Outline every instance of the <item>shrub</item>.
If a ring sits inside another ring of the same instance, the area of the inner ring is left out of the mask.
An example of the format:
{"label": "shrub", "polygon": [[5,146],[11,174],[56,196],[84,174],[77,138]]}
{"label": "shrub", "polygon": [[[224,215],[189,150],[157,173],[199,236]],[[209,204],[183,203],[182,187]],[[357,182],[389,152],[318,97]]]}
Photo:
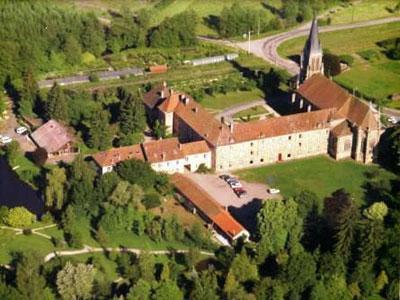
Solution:
{"label": "shrub", "polygon": [[352,66],[354,62],[354,60],[353,56],[349,55],[341,55],[340,57],[339,55],[340,62],[343,63],[347,64],[348,66]]}
{"label": "shrub", "polygon": [[23,229],[23,234],[26,235],[31,235],[32,234],[32,230],[30,229]]}
{"label": "shrub", "polygon": [[87,65],[88,64],[89,64],[95,61],[96,59],[96,58],[93,54],[89,52],[86,52],[82,54],[81,59],[82,63]]}
{"label": "shrub", "polygon": [[89,81],[92,82],[96,82],[100,81],[100,80],[99,76],[95,73],[93,73],[89,75]]}
{"label": "shrub", "polygon": [[147,193],[142,201],[143,205],[148,209],[154,208],[160,206],[161,204],[160,196],[156,193],[149,193],[148,195]]}
{"label": "shrub", "polygon": [[207,168],[207,166],[203,163],[201,164],[200,164],[196,172],[199,173],[204,173],[202,174],[210,173],[211,171],[211,169]]}
{"label": "shrub", "polygon": [[338,56],[333,54],[327,53],[325,53],[323,57],[323,61],[326,75],[331,76],[335,76],[340,74],[341,70],[340,64],[340,60]]}
{"label": "shrub", "polygon": [[11,209],[10,209],[6,218],[6,224],[12,227],[19,227],[19,228],[28,226],[35,222],[37,217],[25,208],[23,207],[16,207]]}
{"label": "shrub", "polygon": [[369,49],[370,50],[365,50],[357,53],[366,60],[373,62],[379,60],[380,58],[380,54],[379,52],[375,50]]}

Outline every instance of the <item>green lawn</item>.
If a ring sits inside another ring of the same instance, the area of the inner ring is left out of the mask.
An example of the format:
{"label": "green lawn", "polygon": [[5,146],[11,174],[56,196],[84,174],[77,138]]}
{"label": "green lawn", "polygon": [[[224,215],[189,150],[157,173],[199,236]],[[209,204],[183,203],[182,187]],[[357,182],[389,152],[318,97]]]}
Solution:
{"label": "green lawn", "polygon": [[10,262],[12,258],[13,253],[22,252],[28,250],[33,250],[43,256],[55,250],[55,248],[51,241],[45,238],[35,235],[15,235],[14,231],[0,229],[0,264],[5,264]]}
{"label": "green lawn", "polygon": [[340,6],[336,8],[330,13],[327,15],[332,19],[332,24],[348,23],[355,22],[359,22],[374,19],[389,17],[399,15],[398,13],[396,14],[391,13],[387,8],[393,8],[398,2],[398,0],[362,0],[360,1],[354,1],[353,5],[347,5]]}
{"label": "green lawn", "polygon": [[258,89],[254,89],[250,91],[243,91],[229,92],[225,94],[217,94],[213,96],[206,95],[202,101],[201,100],[201,105],[205,108],[209,109],[212,111],[216,112],[237,104],[258,100],[261,98],[264,98],[264,93]]}
{"label": "green lawn", "polygon": [[[268,166],[238,171],[235,173],[241,178],[246,181],[267,183],[280,189],[283,195],[289,197],[307,189],[312,191],[322,198],[327,196],[337,189],[344,188],[354,196],[357,203],[361,204],[364,200],[364,191],[362,186],[366,179],[365,172],[370,171],[378,170],[379,167],[372,165],[362,165],[351,160],[341,161],[336,161],[324,156],[311,158],[276,164]],[[385,176],[395,176],[391,173],[384,171]]]}
{"label": "green lawn", "polygon": [[[366,97],[380,100],[388,98],[391,94],[400,92],[400,61],[389,60],[382,52],[384,49],[380,48],[376,43],[383,40],[400,37],[400,22],[393,23],[350,30],[346,30],[326,33],[321,33],[320,37],[323,48],[328,50],[337,55],[348,54],[353,56],[354,60],[353,66],[347,71],[334,78],[338,83],[350,90],[355,89]],[[290,40],[282,44],[278,49],[279,53],[284,56],[299,55],[303,46],[305,41],[305,37]],[[360,57],[359,53],[364,50],[373,50],[380,53],[378,60],[372,61],[368,61]],[[387,105],[393,107],[400,105],[393,102],[388,101]]]}
{"label": "green lawn", "polygon": [[265,114],[269,112],[262,106],[256,106],[251,108],[243,110],[233,115],[234,118],[247,118],[248,116],[252,117]]}

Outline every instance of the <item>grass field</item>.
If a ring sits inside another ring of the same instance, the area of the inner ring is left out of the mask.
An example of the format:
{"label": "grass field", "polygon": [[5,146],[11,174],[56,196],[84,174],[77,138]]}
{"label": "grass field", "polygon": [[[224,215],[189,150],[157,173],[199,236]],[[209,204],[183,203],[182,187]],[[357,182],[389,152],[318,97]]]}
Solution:
{"label": "grass field", "polygon": [[264,98],[264,93],[258,89],[254,89],[250,91],[245,91],[229,92],[225,94],[217,94],[214,96],[208,96],[210,95],[205,96],[201,103],[202,106],[207,109],[214,112],[220,111],[231,106],[256,100],[259,100],[260,98]]}
{"label": "grass field", "polygon": [[[328,49],[333,53],[338,55],[347,54],[353,55],[354,63],[350,70],[345,72],[333,79],[350,90],[354,88],[363,95],[380,100],[389,97],[391,94],[400,92],[400,62],[389,59],[382,53],[383,49],[379,47],[376,43],[383,40],[400,37],[400,22],[349,30],[338,31],[320,34],[321,43],[324,49]],[[283,56],[289,57],[293,55],[298,55],[301,51],[305,41],[305,37],[288,40],[278,48],[279,53]],[[364,50],[374,50],[380,53],[378,60],[372,61],[368,61],[360,57],[358,53]],[[397,104],[389,102],[388,105],[393,107]]]}
{"label": "grass field", "polygon": [[248,109],[243,110],[233,115],[234,118],[247,118],[248,116],[252,117],[262,115],[268,113],[268,112],[264,107],[259,105]]}
{"label": "grass field", "polygon": [[[352,194],[358,204],[362,204],[364,200],[364,193],[363,184],[366,180],[365,172],[377,170],[380,167],[363,165],[350,160],[342,161],[337,162],[325,156],[299,160],[288,162],[257,168],[241,170],[235,173],[246,181],[267,183],[280,189],[283,195],[289,197],[307,189],[313,191],[321,198],[328,196],[334,191],[338,189],[343,188]],[[394,176],[393,174],[385,171],[385,176]]]}
{"label": "grass field", "polygon": [[332,13],[327,14],[331,19],[333,24],[348,23],[355,22],[359,22],[367,20],[388,17],[399,15],[399,13],[395,14],[391,13],[390,9],[395,7],[398,2],[397,0],[363,0],[361,1],[356,1],[351,5],[346,5],[340,6],[332,10]]}

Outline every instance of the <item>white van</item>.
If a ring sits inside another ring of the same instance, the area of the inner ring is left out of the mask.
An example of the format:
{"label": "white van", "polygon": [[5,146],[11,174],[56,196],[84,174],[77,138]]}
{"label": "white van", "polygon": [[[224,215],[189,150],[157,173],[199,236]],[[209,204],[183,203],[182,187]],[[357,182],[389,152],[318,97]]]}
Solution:
{"label": "white van", "polygon": [[12,139],[10,137],[6,136],[2,136],[0,140],[1,143],[4,144],[4,145],[12,142]]}
{"label": "white van", "polygon": [[22,126],[21,126],[15,129],[15,131],[16,133],[22,135],[22,134],[26,134],[28,130],[27,129],[26,127]]}

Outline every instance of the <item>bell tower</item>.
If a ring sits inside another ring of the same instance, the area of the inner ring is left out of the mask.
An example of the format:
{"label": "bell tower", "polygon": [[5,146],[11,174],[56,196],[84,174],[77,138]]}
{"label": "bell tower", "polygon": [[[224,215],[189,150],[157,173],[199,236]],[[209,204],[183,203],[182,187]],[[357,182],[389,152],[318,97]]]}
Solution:
{"label": "bell tower", "polygon": [[318,35],[318,29],[317,20],[313,18],[311,29],[307,40],[301,55],[300,70],[299,79],[300,83],[301,83],[308,79],[315,74],[324,74],[323,57],[323,55]]}

